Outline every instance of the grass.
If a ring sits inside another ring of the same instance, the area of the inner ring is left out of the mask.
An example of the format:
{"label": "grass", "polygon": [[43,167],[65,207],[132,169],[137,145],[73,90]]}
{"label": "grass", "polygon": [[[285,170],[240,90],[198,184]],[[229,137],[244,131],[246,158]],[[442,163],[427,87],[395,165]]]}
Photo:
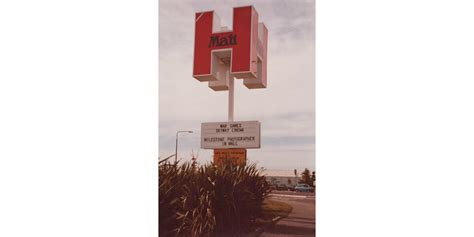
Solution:
{"label": "grass", "polygon": [[263,202],[262,210],[263,208],[263,218],[267,220],[270,220],[278,216],[287,217],[288,215],[292,210],[292,206],[286,203],[267,199]]}
{"label": "grass", "polygon": [[291,212],[293,208],[292,206],[286,203],[272,200],[266,198],[263,202],[262,209],[262,213],[261,217],[256,220],[255,224],[256,228],[265,226],[271,223],[272,223],[272,219],[279,216],[283,217],[287,217]]}

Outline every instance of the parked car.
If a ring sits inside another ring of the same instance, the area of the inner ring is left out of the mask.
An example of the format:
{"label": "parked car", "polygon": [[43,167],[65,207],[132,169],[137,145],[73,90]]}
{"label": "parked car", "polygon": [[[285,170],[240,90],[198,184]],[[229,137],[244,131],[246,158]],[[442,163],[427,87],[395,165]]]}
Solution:
{"label": "parked car", "polygon": [[307,184],[297,184],[295,188],[295,191],[300,192],[314,192],[314,188]]}
{"label": "parked car", "polygon": [[284,184],[278,184],[277,186],[277,190],[283,191],[287,191],[288,189],[288,187]]}

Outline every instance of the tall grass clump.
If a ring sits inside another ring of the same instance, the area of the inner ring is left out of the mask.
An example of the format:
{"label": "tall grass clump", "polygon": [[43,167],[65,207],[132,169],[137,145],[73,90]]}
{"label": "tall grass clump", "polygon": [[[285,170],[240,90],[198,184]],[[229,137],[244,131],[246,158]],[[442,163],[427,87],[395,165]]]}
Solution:
{"label": "tall grass clump", "polygon": [[189,163],[179,164],[164,163],[159,166],[159,221],[160,235],[167,236],[225,236],[236,235],[251,231],[254,227],[256,219],[261,216],[263,201],[269,192],[269,186],[261,172],[255,164],[245,165],[233,165],[229,163],[217,166],[212,163],[196,167]]}

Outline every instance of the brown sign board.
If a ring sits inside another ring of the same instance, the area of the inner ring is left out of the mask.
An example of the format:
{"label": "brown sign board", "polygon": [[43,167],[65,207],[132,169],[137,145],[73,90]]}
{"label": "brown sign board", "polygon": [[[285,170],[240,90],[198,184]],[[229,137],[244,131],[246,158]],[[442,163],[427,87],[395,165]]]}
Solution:
{"label": "brown sign board", "polygon": [[246,162],[246,149],[240,149],[237,148],[233,149],[214,149],[214,164],[219,165],[223,163],[224,162],[230,162],[234,164],[245,164]]}

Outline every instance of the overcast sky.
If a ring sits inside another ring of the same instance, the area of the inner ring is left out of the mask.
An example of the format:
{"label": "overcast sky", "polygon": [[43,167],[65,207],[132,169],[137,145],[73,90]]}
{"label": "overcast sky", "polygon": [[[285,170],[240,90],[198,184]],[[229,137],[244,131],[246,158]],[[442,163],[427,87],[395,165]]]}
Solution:
{"label": "overcast sky", "polygon": [[273,1],[260,0],[250,1],[189,1],[159,0],[159,58],[160,62],[159,77],[159,124],[160,154],[161,158],[174,154],[175,144],[175,134],[177,130],[193,130],[194,134],[180,134],[178,155],[188,161],[192,151],[199,154],[199,162],[204,163],[212,160],[212,150],[200,150],[200,123],[205,122],[220,122],[227,121],[227,91],[215,92],[209,88],[207,82],[200,82],[192,77],[194,22],[194,12],[213,10],[221,17],[221,26],[232,26],[232,8],[238,6],[253,5],[259,14],[259,22],[264,22],[269,30],[269,40],[267,88],[249,90],[243,85],[242,80],[235,80],[235,104],[234,121],[257,120],[261,121],[261,134],[262,144],[261,149],[248,149],[248,160],[268,169],[299,169],[307,167],[313,169],[315,154],[315,103],[314,8],[314,1],[297,0]]}

